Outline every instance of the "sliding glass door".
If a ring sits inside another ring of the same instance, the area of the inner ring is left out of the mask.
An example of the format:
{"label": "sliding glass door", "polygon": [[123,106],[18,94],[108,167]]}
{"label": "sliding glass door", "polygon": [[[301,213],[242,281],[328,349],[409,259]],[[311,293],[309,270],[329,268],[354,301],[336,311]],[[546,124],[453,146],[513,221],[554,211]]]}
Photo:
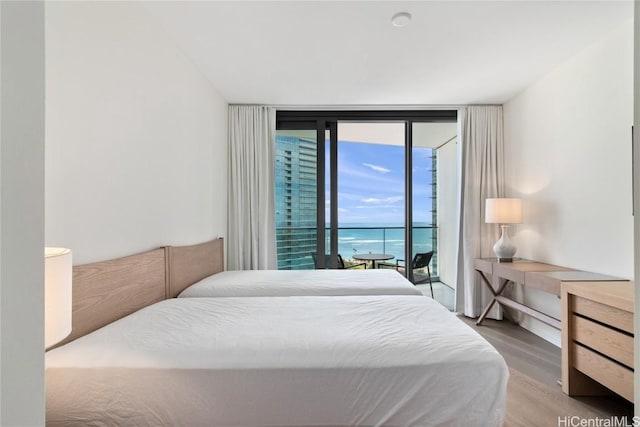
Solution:
{"label": "sliding glass door", "polygon": [[379,258],[376,264],[384,263],[395,264],[395,260],[404,258],[405,248],[404,230],[405,216],[405,123],[400,121],[391,122],[369,121],[338,121],[338,182],[337,186],[338,202],[338,250],[347,265],[365,262],[369,267],[373,267],[374,261],[365,258]]}
{"label": "sliding glass door", "polygon": [[423,279],[429,271],[433,279],[441,282],[451,287],[455,287],[457,248],[457,223],[458,213],[457,190],[458,186],[457,149],[457,124],[453,122],[419,122],[412,125],[412,203],[413,209],[412,216],[413,236],[412,257],[433,251],[433,256],[428,268],[422,267],[415,271]]}
{"label": "sliding glass door", "polygon": [[414,281],[424,281],[429,273],[433,276],[437,275],[437,264],[438,256],[437,247],[438,233],[437,210],[437,164],[434,144],[438,144],[438,139],[432,135],[434,123],[414,123],[412,129],[412,225],[412,240],[411,256],[418,261],[430,259],[427,265],[423,265],[426,261],[416,264],[413,273],[420,276],[421,280],[414,277]]}
{"label": "sliding glass door", "polygon": [[317,250],[317,219],[318,205],[317,201],[318,175],[317,161],[318,155],[317,133],[315,129],[309,130],[278,130],[276,136],[275,191],[277,255],[278,269],[311,269],[315,268],[313,257]]}
{"label": "sliding glass door", "polygon": [[[279,111],[277,117],[276,201],[277,211],[278,269],[347,268],[364,262],[369,266],[394,266],[398,261],[409,266],[415,254],[432,250],[436,253],[431,265],[431,276],[437,275],[437,158],[435,149],[439,137],[424,134],[434,130],[427,125],[442,123],[455,126],[456,111],[366,111],[362,112],[344,111],[315,112]],[[407,278],[413,279],[412,268],[406,268]]]}

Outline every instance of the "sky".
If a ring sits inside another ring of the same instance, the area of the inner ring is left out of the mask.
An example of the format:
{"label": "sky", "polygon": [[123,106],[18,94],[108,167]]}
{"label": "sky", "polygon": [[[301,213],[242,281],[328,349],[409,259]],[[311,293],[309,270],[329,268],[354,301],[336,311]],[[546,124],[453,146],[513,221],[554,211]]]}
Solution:
{"label": "sky", "polygon": [[[404,180],[405,171],[403,146],[387,145],[342,141],[338,142],[338,204],[339,224],[343,226],[351,224],[404,225],[404,205],[405,201]],[[431,149],[415,148],[413,159],[413,222],[431,222]],[[326,195],[327,217],[329,219],[329,186],[327,181],[326,185],[327,191]],[[329,157],[327,152],[327,168]]]}

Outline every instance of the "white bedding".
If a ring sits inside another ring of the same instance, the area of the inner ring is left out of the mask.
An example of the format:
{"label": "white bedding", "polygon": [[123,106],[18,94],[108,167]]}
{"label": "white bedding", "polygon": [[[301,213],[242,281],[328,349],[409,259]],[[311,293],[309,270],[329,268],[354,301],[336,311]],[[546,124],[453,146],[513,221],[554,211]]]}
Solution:
{"label": "white bedding", "polygon": [[347,270],[326,270],[265,270],[225,271],[212,275],[185,289],[178,297],[247,297],[270,296],[308,296],[369,295],[421,295],[414,285],[393,269]]}
{"label": "white bedding", "polygon": [[432,299],[405,296],[352,296],[344,297],[192,298],[166,300],[151,306],[46,354],[47,425],[302,426],[384,425],[389,426],[499,426],[504,420],[508,370],[502,357],[483,338]]}

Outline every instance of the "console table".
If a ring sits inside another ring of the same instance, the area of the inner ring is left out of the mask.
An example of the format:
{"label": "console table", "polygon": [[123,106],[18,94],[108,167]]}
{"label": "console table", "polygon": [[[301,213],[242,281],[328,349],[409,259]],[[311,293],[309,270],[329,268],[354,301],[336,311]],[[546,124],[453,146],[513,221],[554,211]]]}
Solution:
{"label": "console table", "polygon": [[[570,270],[563,267],[521,259],[516,259],[512,262],[507,263],[503,262],[498,262],[496,258],[480,258],[474,260],[474,267],[480,274],[482,280],[494,297],[489,303],[475,324],[480,326],[496,302],[504,306],[517,310],[554,327],[560,330],[560,321],[552,317],[526,306],[503,295],[503,293],[509,283],[516,283],[525,284],[525,277],[527,272],[544,272]],[[535,280],[532,286],[537,287],[545,291],[560,295],[560,286],[537,286]],[[490,275],[497,279],[498,282],[496,290],[486,275]]]}
{"label": "console table", "polygon": [[[501,305],[520,311],[562,331],[562,390],[569,395],[595,395],[615,392],[632,402],[634,378],[633,345],[634,335],[633,314],[634,300],[633,283],[624,279],[542,263],[520,259],[510,263],[500,263],[494,258],[474,259],[474,267],[494,297],[475,324],[480,325],[496,302]],[[502,295],[508,283],[517,283],[553,294],[561,298],[562,319],[556,319]],[[487,276],[492,276],[497,283],[495,288]]]}
{"label": "console table", "polygon": [[[626,281],[626,280],[604,275],[543,263],[522,259],[516,259],[512,262],[498,262],[496,258],[479,258],[474,260],[474,268],[480,275],[483,282],[494,296],[475,324],[480,325],[496,302],[503,306],[511,308],[526,314],[557,329],[561,329],[561,321],[507,297],[502,294],[509,283],[518,283],[528,287],[535,288],[555,295],[560,298],[562,284],[566,282],[590,282],[613,281]],[[498,281],[496,289],[486,275],[492,276]]]}

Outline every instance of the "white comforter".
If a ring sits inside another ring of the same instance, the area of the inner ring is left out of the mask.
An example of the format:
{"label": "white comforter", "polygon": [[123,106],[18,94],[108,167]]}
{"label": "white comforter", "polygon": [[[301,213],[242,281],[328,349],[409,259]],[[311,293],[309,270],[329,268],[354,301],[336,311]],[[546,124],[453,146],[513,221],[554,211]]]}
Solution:
{"label": "white comforter", "polygon": [[184,290],[178,297],[245,297],[268,296],[302,296],[375,295],[421,295],[414,285],[393,269],[359,270],[344,270],[268,270],[224,271],[208,277]]}
{"label": "white comforter", "polygon": [[46,354],[47,425],[300,426],[384,425],[389,426],[499,426],[504,420],[508,371],[502,356],[478,334],[437,303],[428,298],[401,296],[355,296],[341,297],[200,298],[167,300],[153,305]]}

